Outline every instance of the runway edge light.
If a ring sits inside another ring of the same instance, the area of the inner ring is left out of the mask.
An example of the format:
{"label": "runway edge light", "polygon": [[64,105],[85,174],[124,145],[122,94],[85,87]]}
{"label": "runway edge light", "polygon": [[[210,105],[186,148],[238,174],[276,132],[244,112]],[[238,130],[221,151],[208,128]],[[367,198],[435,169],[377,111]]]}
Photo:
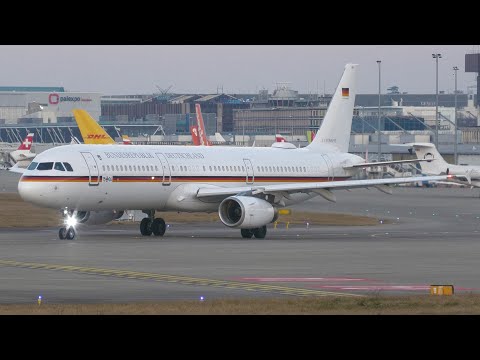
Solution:
{"label": "runway edge light", "polygon": [[452,285],[430,285],[430,294],[433,295],[444,295],[449,296],[454,294],[454,286]]}

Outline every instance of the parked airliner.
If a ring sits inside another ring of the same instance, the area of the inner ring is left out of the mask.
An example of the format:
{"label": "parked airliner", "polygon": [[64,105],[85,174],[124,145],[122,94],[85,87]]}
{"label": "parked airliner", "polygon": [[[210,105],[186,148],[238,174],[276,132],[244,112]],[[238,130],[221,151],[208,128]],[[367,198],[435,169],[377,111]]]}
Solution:
{"label": "parked airliner", "polygon": [[470,165],[458,165],[447,163],[438,151],[435,145],[431,143],[410,143],[404,145],[412,147],[418,159],[423,160],[421,164],[422,173],[429,175],[433,175],[448,174],[455,175],[455,182],[461,184],[467,185],[475,187],[480,187],[480,166]]}
{"label": "parked airliner", "polygon": [[163,218],[155,218],[155,211],[204,212],[218,212],[221,221],[228,227],[240,229],[243,238],[265,238],[267,230],[266,225],[277,220],[278,208],[304,201],[318,195],[330,201],[336,201],[332,190],[365,187],[373,187],[389,193],[388,185],[431,180],[446,180],[449,176],[356,180],[349,180],[365,163],[364,158],[348,153],[355,94],[356,64],[347,64],[323,122],[314,140],[306,148],[278,147],[259,148],[255,147],[144,145],[70,145],[51,148],[38,155],[20,179],[18,187],[21,197],[25,200],[41,206],[62,209],[65,217],[65,225],[59,229],[59,238],[74,239],[76,231],[74,226],[76,222],[91,224],[105,223],[120,217],[125,209],[140,209],[149,216],[141,220],[140,231],[142,235],[163,236],[167,227]]}
{"label": "parked airliner", "polygon": [[6,149],[8,153],[8,159],[7,168],[10,169],[13,167],[22,169],[27,167],[31,161],[37,154],[31,151],[33,141],[34,133],[28,133],[24,140],[20,144],[17,149],[13,151],[9,151]]}

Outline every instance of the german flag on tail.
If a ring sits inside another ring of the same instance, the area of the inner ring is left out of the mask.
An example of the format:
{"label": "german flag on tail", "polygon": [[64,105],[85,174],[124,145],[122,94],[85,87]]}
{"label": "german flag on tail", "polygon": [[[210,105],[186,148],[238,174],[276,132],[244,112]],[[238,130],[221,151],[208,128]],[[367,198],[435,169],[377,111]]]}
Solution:
{"label": "german flag on tail", "polygon": [[342,88],[342,96],[345,97],[349,97],[349,88]]}

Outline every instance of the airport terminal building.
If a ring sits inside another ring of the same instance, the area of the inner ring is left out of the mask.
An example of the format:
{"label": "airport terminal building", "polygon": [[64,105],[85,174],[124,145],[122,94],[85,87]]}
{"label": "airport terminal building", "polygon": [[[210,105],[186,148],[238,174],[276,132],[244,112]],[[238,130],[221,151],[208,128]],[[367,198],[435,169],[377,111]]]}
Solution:
{"label": "airport terminal building", "polygon": [[79,108],[88,111],[93,117],[98,119],[101,114],[101,94],[92,92],[68,92],[62,87],[18,87],[0,86],[0,124],[47,124],[66,123],[74,121],[72,111],[72,109]]}

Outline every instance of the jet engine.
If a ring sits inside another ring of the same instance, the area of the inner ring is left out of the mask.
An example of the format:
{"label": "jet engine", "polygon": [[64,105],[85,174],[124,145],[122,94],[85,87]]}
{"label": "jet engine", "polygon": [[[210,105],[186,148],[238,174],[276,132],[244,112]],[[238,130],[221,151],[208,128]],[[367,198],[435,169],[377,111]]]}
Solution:
{"label": "jet engine", "polygon": [[81,223],[89,225],[94,225],[105,224],[113,220],[120,218],[124,213],[124,211],[110,210],[101,210],[99,211],[74,211],[74,215],[78,223]]}
{"label": "jet engine", "polygon": [[224,225],[229,227],[247,229],[257,228],[272,222],[278,218],[278,211],[267,201],[255,197],[245,196],[231,196],[222,201],[219,207],[219,216]]}

